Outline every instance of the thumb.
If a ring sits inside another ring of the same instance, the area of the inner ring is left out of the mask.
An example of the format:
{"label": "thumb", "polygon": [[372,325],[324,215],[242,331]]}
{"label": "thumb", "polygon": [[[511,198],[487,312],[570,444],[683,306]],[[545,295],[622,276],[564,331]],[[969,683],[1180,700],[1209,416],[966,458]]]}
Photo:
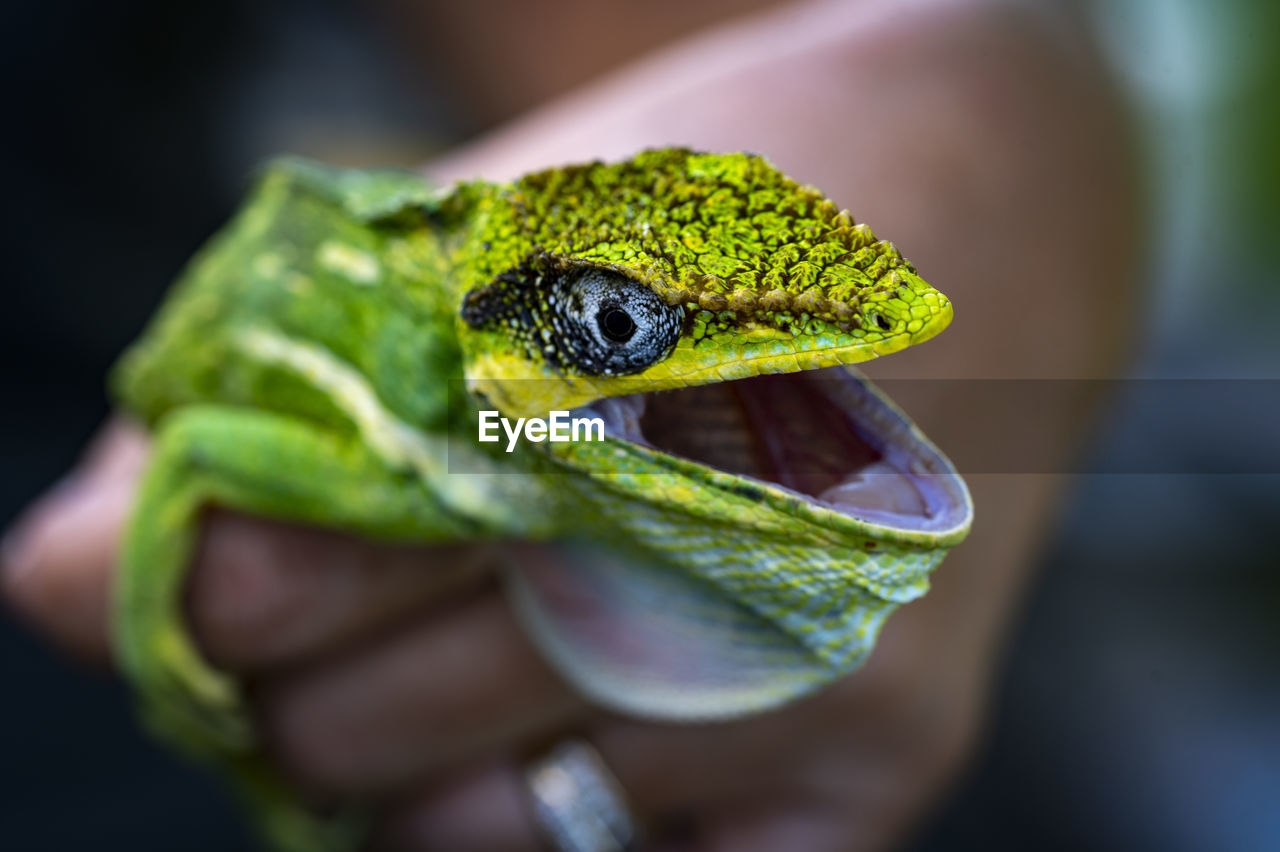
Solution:
{"label": "thumb", "polygon": [[147,454],[147,437],[139,427],[114,419],[100,432],[78,467],[30,506],[6,535],[0,553],[0,594],[19,615],[72,652],[95,662],[106,662],[110,657],[109,621],[112,578],[122,530]]}

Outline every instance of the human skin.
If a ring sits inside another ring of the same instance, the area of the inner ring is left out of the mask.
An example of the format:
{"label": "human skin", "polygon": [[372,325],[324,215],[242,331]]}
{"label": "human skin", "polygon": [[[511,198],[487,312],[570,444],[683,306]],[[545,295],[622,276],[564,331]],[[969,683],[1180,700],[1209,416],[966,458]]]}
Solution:
{"label": "human skin", "polygon": [[[814,697],[758,718],[713,725],[658,725],[603,714],[576,698],[538,657],[517,628],[494,585],[493,561],[516,558],[529,571],[564,555],[533,547],[421,549],[373,544],[335,534],[214,512],[207,519],[189,596],[194,629],[211,660],[248,678],[274,752],[299,783],[323,798],[373,794],[388,804],[379,837],[389,849],[538,850],[518,769],[528,756],[564,735],[594,742],[663,846],[710,851],[886,849],[910,835],[974,746],[1005,625],[1065,483],[1060,476],[966,472],[977,510],[974,532],[938,571],[932,591],[891,618],[865,667]],[[922,1],[879,4],[810,4],[771,11],[719,27],[549,103],[429,167],[436,177],[508,177],[532,168],[678,142],[707,150],[758,150],[795,178],[815,185],[900,245],[916,266],[955,300],[956,319],[945,335],[867,369],[874,376],[943,378],[912,398],[911,412],[943,450],[989,435],[1024,435],[1020,411],[972,411],[965,378],[1103,378],[1115,373],[1137,318],[1132,296],[1139,226],[1125,125],[1103,78],[1077,38],[999,3]],[[84,657],[109,661],[108,605],[118,539],[147,450],[138,428],[117,420],[109,426],[71,477],[31,508],[5,544],[4,590],[13,607],[52,639]],[[1062,394],[1062,411],[1037,420],[1031,447],[1037,470],[1055,470],[1078,447],[1092,401]]]}

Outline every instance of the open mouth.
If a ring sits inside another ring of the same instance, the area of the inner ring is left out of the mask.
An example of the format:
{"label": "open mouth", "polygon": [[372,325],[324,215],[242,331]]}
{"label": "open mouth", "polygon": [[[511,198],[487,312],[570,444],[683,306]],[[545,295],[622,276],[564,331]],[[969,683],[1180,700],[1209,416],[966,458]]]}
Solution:
{"label": "open mouth", "polygon": [[950,463],[908,419],[867,383],[841,366],[804,372],[759,376],[715,384],[600,399],[579,410],[604,419],[606,432],[611,437],[701,464],[709,468],[801,496],[811,502],[865,522],[903,530],[934,531],[958,527],[967,521],[965,488]]}

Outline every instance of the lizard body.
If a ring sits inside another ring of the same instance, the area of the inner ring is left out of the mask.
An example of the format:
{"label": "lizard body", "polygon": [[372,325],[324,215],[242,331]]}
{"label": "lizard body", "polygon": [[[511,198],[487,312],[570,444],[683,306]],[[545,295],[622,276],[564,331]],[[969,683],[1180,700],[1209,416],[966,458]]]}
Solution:
{"label": "lizard body", "polygon": [[[618,711],[668,720],[716,719],[763,710],[812,691],[860,665],[893,608],[926,592],[929,573],[967,532],[973,514],[966,488],[947,461],[891,402],[845,366],[921,342],[947,326],[952,306],[893,248],[812,188],[798,185],[757,156],[664,149],[626,160],[550,169],[505,185],[471,182],[436,191],[408,173],[339,170],[293,159],[269,166],[239,216],[197,256],[143,338],[125,355],[113,378],[119,400],[154,429],[155,447],[125,544],[116,621],[118,653],[152,727],[169,741],[229,770],[256,809],[270,843],[283,850],[352,848],[360,821],[313,818],[268,767],[234,681],[205,663],[184,625],[180,600],[202,508],[213,505],[385,539],[426,543],[516,538],[566,541],[577,555],[548,577],[507,571],[512,602],[536,644],[579,691]],[[562,409],[604,421],[604,440],[521,445],[510,453],[475,440],[478,409],[527,418]]]}

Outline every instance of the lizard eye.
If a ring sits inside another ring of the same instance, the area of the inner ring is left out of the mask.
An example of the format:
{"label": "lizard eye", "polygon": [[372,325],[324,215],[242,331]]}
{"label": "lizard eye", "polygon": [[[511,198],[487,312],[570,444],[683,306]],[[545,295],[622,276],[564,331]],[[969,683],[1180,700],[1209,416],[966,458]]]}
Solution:
{"label": "lizard eye", "polygon": [[666,357],[678,338],[684,315],[683,308],[668,305],[648,286],[611,271],[592,268],[565,276],[555,283],[553,324],[559,333],[562,359],[590,375],[618,375],[638,372]]}

